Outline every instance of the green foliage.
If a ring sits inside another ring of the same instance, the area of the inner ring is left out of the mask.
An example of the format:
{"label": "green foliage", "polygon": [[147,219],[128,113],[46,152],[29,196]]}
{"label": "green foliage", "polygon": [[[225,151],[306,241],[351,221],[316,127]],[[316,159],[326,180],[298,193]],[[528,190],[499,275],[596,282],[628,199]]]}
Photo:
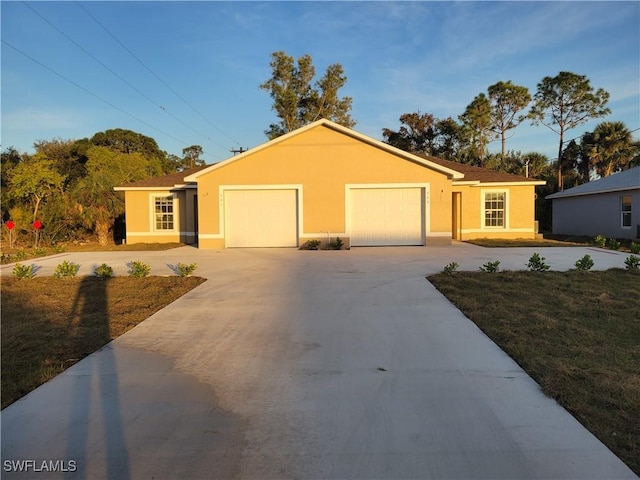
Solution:
{"label": "green foliage", "polygon": [[65,260],[56,266],[53,276],[56,278],[64,278],[75,277],[80,267],[80,265]]}
{"label": "green foliage", "polygon": [[198,264],[194,263],[188,265],[183,263],[178,263],[176,266],[176,273],[181,277],[186,277],[191,276],[196,269]]}
{"label": "green foliage", "polygon": [[129,268],[128,273],[129,276],[137,278],[141,278],[149,276],[151,269],[149,265],[141,261],[135,260],[137,261],[131,261],[128,265]]}
{"label": "green foliage", "polygon": [[593,132],[588,132],[583,135],[581,140],[582,156],[587,167],[602,177],[608,176],[626,167],[632,159],[640,153],[639,146],[634,140],[631,132],[622,121],[604,122],[597,125]]}
{"label": "green foliage", "polygon": [[14,259],[17,261],[21,261],[25,260],[28,256],[28,255],[24,249],[19,249],[14,255]]}
{"label": "green foliage", "polygon": [[344,244],[341,238],[340,237],[336,237],[335,241],[330,241],[328,244],[328,249],[333,250],[341,250]]}
{"label": "green foliage", "polygon": [[46,248],[38,247],[39,248],[34,248],[32,254],[35,257],[41,257],[47,255],[47,252]]}
{"label": "green foliage", "polygon": [[456,272],[459,267],[459,264],[455,262],[451,262],[444,267],[442,273],[448,275],[452,275]]}
{"label": "green foliage", "polygon": [[314,239],[310,240],[309,240],[302,245],[301,248],[303,250],[318,250],[320,246],[321,242],[319,240]]}
{"label": "green foliage", "polygon": [[630,248],[631,253],[636,254],[640,254],[640,243],[632,242],[631,241]]}
{"label": "green foliage", "polygon": [[488,87],[488,96],[491,108],[490,114],[491,118],[491,129],[494,134],[501,139],[501,158],[504,159],[506,151],[506,133],[510,130],[516,128],[526,117],[522,115],[517,116],[518,112],[526,108],[531,100],[531,95],[526,87],[513,84],[511,81],[503,82],[501,81]]}
{"label": "green foliage", "polygon": [[499,267],[500,261],[496,260],[495,262],[488,262],[483,265],[478,269],[482,272],[489,273],[496,273],[500,271]]}
{"label": "green foliage", "polygon": [[15,278],[20,279],[26,279],[33,278],[35,275],[34,265],[24,265],[17,263],[12,270],[12,274]]}
{"label": "green foliage", "polygon": [[603,248],[606,246],[607,240],[604,236],[600,235],[598,235],[593,239],[593,243],[597,246],[601,248]]}
{"label": "green foliage", "polygon": [[639,270],[640,268],[640,257],[634,256],[635,255],[631,255],[626,258],[624,262],[627,270]]}
{"label": "green foliage", "polygon": [[614,238],[609,238],[611,239],[608,239],[606,244],[609,249],[614,250],[619,250],[619,249],[621,245],[619,241]]}
{"label": "green foliage", "polygon": [[530,271],[535,272],[541,272],[546,271],[550,269],[549,265],[545,263],[545,257],[540,257],[539,253],[534,253],[530,258],[526,266],[528,267]]}
{"label": "green foliage", "polygon": [[469,160],[482,166],[487,153],[487,146],[493,136],[492,130],[491,105],[489,100],[483,92],[475,97],[473,101],[467,106],[464,113],[458,117],[461,123],[461,134],[464,140],[466,146],[464,154]]}
{"label": "green foliage", "polygon": [[200,166],[204,166],[206,164],[204,160],[199,157],[203,154],[203,148],[199,145],[193,145],[182,149],[183,157],[180,161],[180,169],[184,170]]}
{"label": "green foliage", "polygon": [[587,271],[591,269],[594,265],[594,261],[592,259],[590,255],[586,254],[585,256],[575,262],[575,266],[577,270],[583,271]]}
{"label": "green foliage", "polygon": [[58,254],[63,253],[66,251],[66,247],[63,245],[55,245],[52,247],[53,253]]}
{"label": "green foliage", "polygon": [[113,268],[105,263],[103,263],[95,268],[94,271],[94,275],[101,278],[109,278],[113,277],[114,273]]}
{"label": "green foliage", "polygon": [[271,124],[266,133],[270,140],[319,119],[326,118],[349,128],[355,125],[349,114],[352,102],[350,97],[338,98],[338,90],[346,84],[347,79],[340,64],[329,65],[324,76],[312,85],[315,72],[311,56],[306,54],[296,60],[282,51],[272,52],[270,66],[272,71],[271,78],[260,85],[260,89],[267,91],[273,100],[272,109],[280,120],[278,124]]}

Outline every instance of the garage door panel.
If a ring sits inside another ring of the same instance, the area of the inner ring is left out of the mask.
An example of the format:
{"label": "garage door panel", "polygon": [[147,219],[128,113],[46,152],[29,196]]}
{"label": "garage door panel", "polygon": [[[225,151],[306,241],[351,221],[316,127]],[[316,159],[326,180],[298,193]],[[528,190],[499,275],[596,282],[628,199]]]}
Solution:
{"label": "garage door panel", "polygon": [[414,245],[422,245],[424,241],[423,188],[373,188],[351,189],[351,246]]}
{"label": "garage door panel", "polygon": [[225,192],[225,238],[227,247],[297,247],[297,190],[229,190]]}

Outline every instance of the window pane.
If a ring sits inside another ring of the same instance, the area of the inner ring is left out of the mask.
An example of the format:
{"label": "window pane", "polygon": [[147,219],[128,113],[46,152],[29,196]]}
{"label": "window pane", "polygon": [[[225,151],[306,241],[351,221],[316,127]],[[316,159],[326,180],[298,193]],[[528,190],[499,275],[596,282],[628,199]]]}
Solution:
{"label": "window pane", "polygon": [[173,197],[169,196],[170,197],[156,197],[154,201],[155,203],[155,220],[156,230],[173,230],[174,217],[173,214]]}
{"label": "window pane", "polygon": [[621,207],[622,227],[631,227],[632,207],[631,196],[622,196],[621,199]]}
{"label": "window pane", "polygon": [[503,192],[492,192],[485,194],[484,204],[485,208],[485,227],[504,227],[505,211],[505,200],[506,194]]}

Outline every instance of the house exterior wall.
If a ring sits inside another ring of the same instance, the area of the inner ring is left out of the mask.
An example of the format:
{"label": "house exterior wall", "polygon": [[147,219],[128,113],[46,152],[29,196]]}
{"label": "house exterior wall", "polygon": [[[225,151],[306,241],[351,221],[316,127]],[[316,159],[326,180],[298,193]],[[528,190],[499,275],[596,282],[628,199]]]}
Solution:
{"label": "house exterior wall", "polygon": [[[191,244],[197,241],[195,230],[194,201],[196,194],[196,189],[161,189],[125,191],[125,220],[127,228],[126,242],[130,244],[141,243],[180,243]],[[156,229],[153,212],[154,207],[153,203],[155,197],[167,197],[171,195],[174,199],[174,228],[170,231],[160,231]]]}
{"label": "house exterior wall", "polygon": [[[461,195],[461,207],[453,220],[454,229],[457,229],[460,241],[484,238],[517,239],[533,239],[537,233],[535,227],[535,193],[533,185],[492,185],[453,186],[453,190]],[[490,192],[506,192],[506,221],[504,227],[485,227],[484,222],[484,195]]]}
{"label": "house exterior wall", "polygon": [[427,245],[444,242],[449,243],[451,239],[451,182],[446,175],[398,157],[386,151],[325,127],[319,126],[251,154],[245,154],[244,158],[203,174],[198,179],[199,205],[199,246],[203,248],[224,248],[224,223],[220,217],[224,200],[223,191],[230,186],[257,186],[264,185],[291,186],[298,189],[301,213],[300,244],[307,240],[339,236],[348,244],[346,201],[347,193],[346,185],[423,185],[428,184],[429,193],[426,202],[429,223],[425,236]]}
{"label": "house exterior wall", "polygon": [[[602,235],[608,238],[621,238],[634,239],[638,238],[638,231],[640,224],[640,189],[559,198],[554,198],[552,206],[552,229],[555,234],[563,235],[592,236]],[[622,228],[621,201],[622,196],[632,196],[631,228]]]}

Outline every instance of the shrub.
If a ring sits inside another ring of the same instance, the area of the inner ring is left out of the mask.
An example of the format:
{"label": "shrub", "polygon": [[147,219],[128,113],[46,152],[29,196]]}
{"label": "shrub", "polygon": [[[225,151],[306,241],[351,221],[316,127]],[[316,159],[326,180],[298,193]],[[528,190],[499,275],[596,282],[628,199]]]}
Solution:
{"label": "shrub", "polygon": [[20,249],[15,253],[14,257],[16,261],[21,261],[26,259],[27,257],[27,253],[23,250],[25,249]]}
{"label": "shrub", "polygon": [[113,276],[114,272],[113,273],[113,268],[105,263],[103,263],[94,269],[94,275],[101,278],[109,278]]}
{"label": "shrub", "polygon": [[313,239],[314,240],[309,240],[302,245],[300,249],[307,250],[318,250],[320,246],[321,242],[319,240]]}
{"label": "shrub", "polygon": [[611,239],[608,239],[606,244],[609,249],[613,250],[617,250],[619,249],[621,244],[620,243],[619,241],[613,238],[609,238]]}
{"label": "shrub", "polygon": [[32,254],[35,257],[41,257],[46,255],[47,253],[47,252],[46,248],[40,247],[36,248],[34,248]]}
{"label": "shrub", "polygon": [[640,257],[637,257],[633,255],[630,255],[630,256],[626,258],[624,262],[627,270],[639,270],[640,268]]}
{"label": "shrub", "polygon": [[149,265],[141,261],[131,261],[128,265],[129,269],[128,272],[129,276],[137,278],[141,278],[149,276],[151,269]]}
{"label": "shrub", "polygon": [[499,267],[500,261],[497,261],[493,262],[488,262],[483,265],[478,269],[482,272],[489,273],[494,273],[499,272]]}
{"label": "shrub", "polygon": [[526,266],[528,267],[530,271],[536,272],[540,272],[549,270],[550,266],[544,262],[545,257],[540,257],[538,253],[534,253],[530,258]]}
{"label": "shrub", "polygon": [[34,265],[24,265],[17,263],[14,267],[12,271],[13,276],[19,279],[23,279],[32,278],[35,276]]}
{"label": "shrub", "polygon": [[459,266],[456,262],[452,262],[450,263],[444,267],[442,273],[446,274],[447,275],[453,275],[457,270]]}
{"label": "shrub", "polygon": [[80,267],[80,265],[65,260],[61,263],[56,266],[53,276],[56,278],[62,278],[75,277]]}
{"label": "shrub", "polygon": [[583,271],[587,271],[591,269],[594,265],[594,262],[590,256],[590,255],[586,254],[585,256],[575,262],[575,266],[577,270]]}
{"label": "shrub", "polygon": [[328,248],[331,250],[341,250],[344,244],[340,237],[336,237],[335,241],[330,241],[328,244]]}
{"label": "shrub", "polygon": [[52,249],[55,254],[59,254],[64,252],[66,251],[66,247],[63,245],[54,245]]}
{"label": "shrub", "polygon": [[640,243],[632,242],[631,241],[630,248],[631,253],[636,254],[640,254]]}
{"label": "shrub", "polygon": [[190,276],[194,272],[197,267],[197,263],[193,263],[189,265],[181,263],[177,263],[175,270],[177,274],[181,277],[186,277]]}
{"label": "shrub", "polygon": [[607,240],[606,239],[604,236],[600,235],[599,235],[594,238],[593,243],[597,246],[601,248],[604,248],[606,245]]}

